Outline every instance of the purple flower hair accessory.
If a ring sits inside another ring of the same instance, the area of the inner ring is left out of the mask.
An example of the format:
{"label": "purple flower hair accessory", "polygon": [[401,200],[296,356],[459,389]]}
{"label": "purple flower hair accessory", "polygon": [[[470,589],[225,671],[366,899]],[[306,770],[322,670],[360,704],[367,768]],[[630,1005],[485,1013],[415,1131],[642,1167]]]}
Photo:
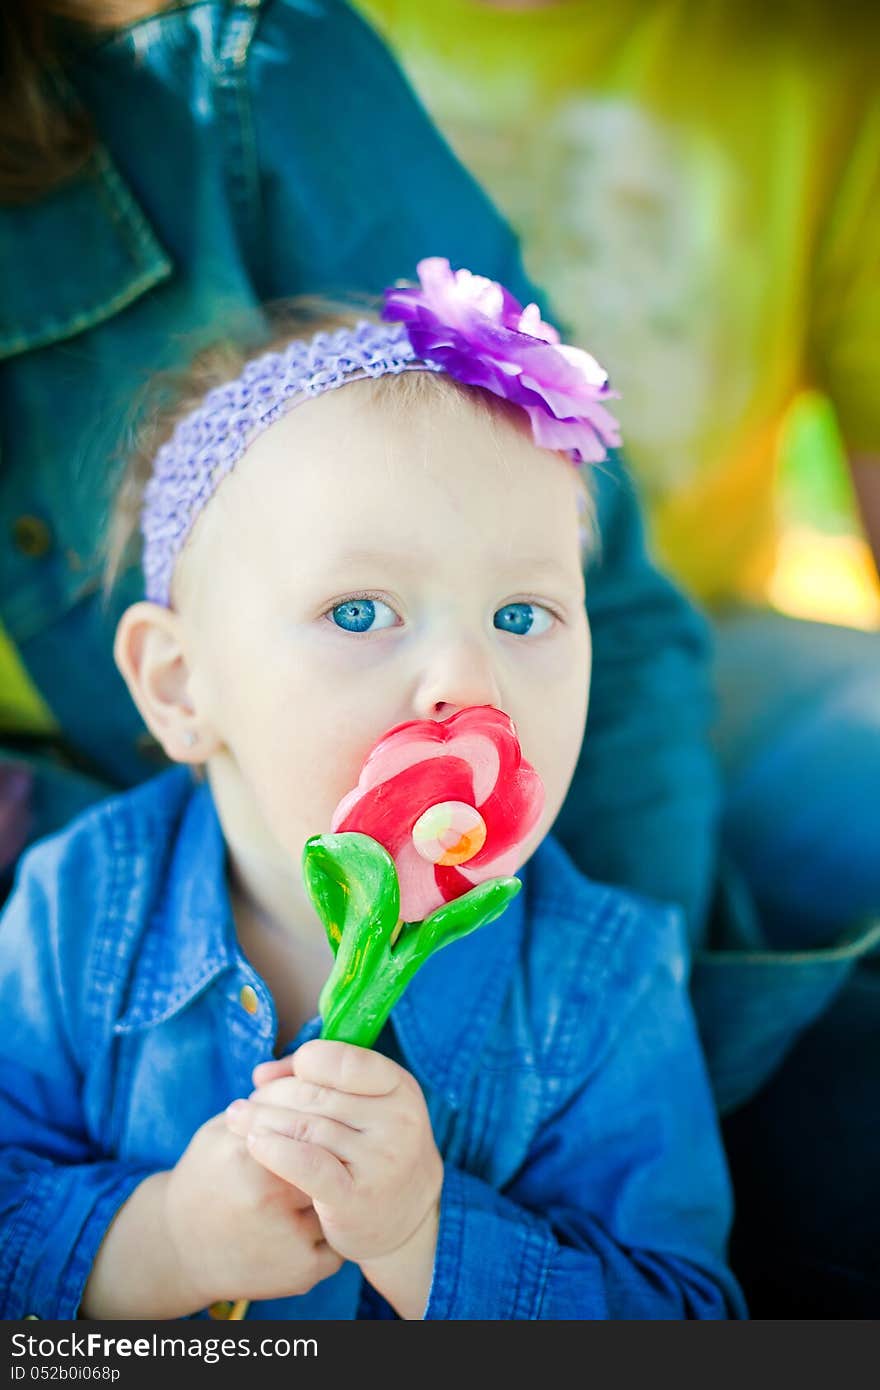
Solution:
{"label": "purple flower hair accessory", "polygon": [[436,363],[458,381],[485,389],[521,407],[529,417],[535,442],[542,447],[569,452],[575,461],[601,462],[610,447],[620,447],[619,424],[601,402],[618,394],[610,389],[607,374],[594,358],[582,350],[560,343],[556,329],[542,321],[536,303],[524,308],[502,285],[463,269],[453,272],[447,259],[435,257],[418,262],[419,287],[386,289],[382,318],[403,323],[417,356]]}

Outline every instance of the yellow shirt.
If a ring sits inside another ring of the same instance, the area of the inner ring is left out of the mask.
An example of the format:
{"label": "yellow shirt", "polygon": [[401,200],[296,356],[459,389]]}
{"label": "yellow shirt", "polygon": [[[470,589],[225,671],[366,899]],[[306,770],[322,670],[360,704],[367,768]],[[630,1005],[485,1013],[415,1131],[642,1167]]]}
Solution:
{"label": "yellow shirt", "polygon": [[4,733],[22,733],[35,734],[53,732],[57,727],[57,722],[24,667],[16,648],[0,625],[0,742]]}
{"label": "yellow shirt", "polygon": [[807,388],[828,393],[844,439],[853,449],[880,451],[880,24],[852,0],[821,6],[690,0],[574,0],[534,11],[501,10],[469,0],[361,0],[361,7],[396,49],[425,103],[457,151],[521,233],[527,267],[575,338],[603,361],[622,397],[617,406],[630,463],[641,481],[660,558],[697,594],[707,601],[765,597],[780,534],[775,485],[780,429],[791,406]]}

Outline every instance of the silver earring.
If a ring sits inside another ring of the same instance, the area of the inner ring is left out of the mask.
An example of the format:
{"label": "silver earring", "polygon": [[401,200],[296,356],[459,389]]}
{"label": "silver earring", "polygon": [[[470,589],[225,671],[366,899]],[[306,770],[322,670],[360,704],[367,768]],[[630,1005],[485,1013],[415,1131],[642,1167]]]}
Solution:
{"label": "silver earring", "polygon": [[183,735],[183,740],[186,747],[193,748],[198,741],[198,734],[192,730],[186,730]]}

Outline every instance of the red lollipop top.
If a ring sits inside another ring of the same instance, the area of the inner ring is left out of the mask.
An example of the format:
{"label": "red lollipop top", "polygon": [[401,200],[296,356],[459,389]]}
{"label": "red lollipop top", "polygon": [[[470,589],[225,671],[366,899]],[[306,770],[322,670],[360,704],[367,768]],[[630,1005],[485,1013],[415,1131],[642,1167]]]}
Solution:
{"label": "red lollipop top", "polygon": [[444,721],[421,720],[404,722],[385,733],[368,753],[355,788],[344,797],[335,810],[331,826],[333,832],[357,831],[373,838],[388,851],[395,863],[400,883],[402,920],[418,922],[442,905],[488,879],[509,876],[518,865],[520,847],[537,824],[544,806],[544,788],[538,773],[523,757],[511,718],[492,706],[467,707]]}

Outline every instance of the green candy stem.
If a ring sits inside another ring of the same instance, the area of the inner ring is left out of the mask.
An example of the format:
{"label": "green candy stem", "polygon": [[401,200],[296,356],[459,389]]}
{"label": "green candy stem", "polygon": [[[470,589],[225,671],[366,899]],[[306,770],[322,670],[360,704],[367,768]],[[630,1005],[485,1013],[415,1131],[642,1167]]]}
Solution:
{"label": "green candy stem", "polygon": [[314,836],[307,841],[303,853],[304,881],[335,955],[335,963],[321,993],[319,1007],[322,1018],[321,1037],[370,1047],[374,1044],[390,1012],[415,973],[434,951],[498,917],[521,888],[517,878],[491,879],[441,907],[420,923],[400,924],[400,890],[395,864],[385,849],[371,838],[355,832]]}

